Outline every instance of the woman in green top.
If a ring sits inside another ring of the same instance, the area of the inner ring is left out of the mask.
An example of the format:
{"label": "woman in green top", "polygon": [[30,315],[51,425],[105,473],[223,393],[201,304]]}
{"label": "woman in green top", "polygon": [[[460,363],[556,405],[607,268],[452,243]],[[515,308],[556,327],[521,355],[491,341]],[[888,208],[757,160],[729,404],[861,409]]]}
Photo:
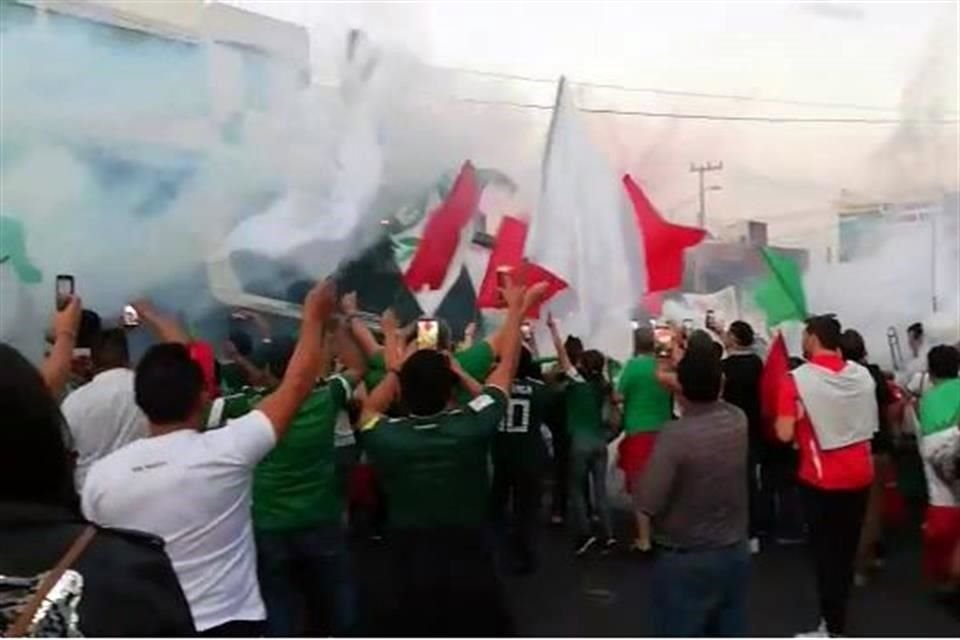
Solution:
{"label": "woman in green top", "polygon": [[[605,357],[598,350],[585,350],[576,363],[571,362],[552,317],[548,317],[548,323],[558,355],[561,372],[565,373],[564,393],[567,415],[567,426],[571,439],[571,460],[569,482],[569,494],[576,533],[575,554],[582,555],[598,542],[598,534],[606,551],[617,544],[612,535],[606,483],[608,422],[604,414],[613,409],[611,386],[604,377]],[[594,532],[587,511],[587,497],[584,490],[585,485],[592,487],[593,511],[598,520],[598,531]]]}

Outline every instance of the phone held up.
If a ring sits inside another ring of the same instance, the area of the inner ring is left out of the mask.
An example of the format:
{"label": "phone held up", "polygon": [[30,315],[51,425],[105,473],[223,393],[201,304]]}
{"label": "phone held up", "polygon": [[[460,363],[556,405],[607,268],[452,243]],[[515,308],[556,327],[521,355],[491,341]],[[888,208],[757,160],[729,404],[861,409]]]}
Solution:
{"label": "phone held up", "polygon": [[418,321],[417,326],[417,348],[421,350],[424,349],[437,349],[439,338],[439,322],[435,319],[426,318]]}
{"label": "phone held up", "polygon": [[140,323],[140,318],[138,312],[133,306],[128,304],[123,308],[123,326],[129,328],[139,327]]}
{"label": "phone held up", "polygon": [[57,310],[60,311],[64,309],[75,292],[75,280],[72,275],[64,274],[57,274],[55,284],[55,301]]}
{"label": "phone held up", "polygon": [[671,328],[662,324],[654,328],[654,342],[655,356],[658,358],[668,358],[671,356],[673,349],[674,334]]}

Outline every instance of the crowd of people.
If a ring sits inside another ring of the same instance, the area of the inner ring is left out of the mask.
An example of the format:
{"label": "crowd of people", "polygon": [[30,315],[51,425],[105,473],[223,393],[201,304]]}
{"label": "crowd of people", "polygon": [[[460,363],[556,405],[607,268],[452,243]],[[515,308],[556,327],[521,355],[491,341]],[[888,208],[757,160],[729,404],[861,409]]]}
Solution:
{"label": "crowd of people", "polygon": [[[390,633],[416,636],[512,635],[517,626],[501,580],[505,571],[524,576],[539,571],[541,520],[569,529],[573,557],[624,549],[652,560],[653,623],[658,635],[746,635],[750,558],[764,543],[809,543],[821,619],[812,635],[847,635],[849,592],[883,561],[885,483],[894,449],[909,436],[916,438],[929,490],[924,532],[926,573],[945,592],[960,586],[960,349],[945,344],[921,351],[922,334],[911,327],[916,363],[900,383],[868,361],[863,338],[831,316],[810,317],[803,332],[803,359],[793,359],[790,372],[771,378],[752,326],[738,319],[725,328],[708,318],[706,329],[638,327],[635,331],[635,356],[614,372],[610,359],[546,318],[556,358],[541,358],[527,320],[546,289],[504,279],[505,317],[499,329],[481,341],[470,330],[458,344],[443,321],[420,319],[404,327],[390,310],[371,328],[353,293],[338,298],[332,282],[320,282],[305,295],[299,331],[277,336],[257,313],[237,316],[256,323],[258,337],[236,332],[217,358],[215,350],[145,300],[133,304],[156,341],[133,365],[125,328],[109,326],[72,296],[54,314],[47,357],[37,368],[10,345],[0,344],[0,628],[5,635],[249,636],[352,635],[363,626],[348,530],[361,524],[388,549]],[[610,505],[608,479],[614,465],[622,476],[632,505],[626,542]],[[542,508],[548,486],[551,496],[547,517]]]}

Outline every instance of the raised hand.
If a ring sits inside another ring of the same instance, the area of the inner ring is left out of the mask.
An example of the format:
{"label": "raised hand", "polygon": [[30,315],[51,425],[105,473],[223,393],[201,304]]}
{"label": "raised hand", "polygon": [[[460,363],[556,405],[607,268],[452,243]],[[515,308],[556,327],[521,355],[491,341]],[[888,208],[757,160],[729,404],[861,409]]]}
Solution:
{"label": "raised hand", "polygon": [[304,302],[304,311],[303,322],[315,325],[322,325],[332,314],[336,306],[336,287],[333,281],[328,279],[318,283],[309,291]]}
{"label": "raised hand", "polygon": [[357,292],[349,292],[342,297],[340,301],[340,306],[341,312],[347,315],[352,315],[357,313],[359,309],[358,304]]}
{"label": "raised hand", "polygon": [[68,298],[67,303],[62,310],[55,311],[53,321],[54,335],[58,339],[62,333],[76,338],[82,313],[82,301],[78,296],[74,295]]}

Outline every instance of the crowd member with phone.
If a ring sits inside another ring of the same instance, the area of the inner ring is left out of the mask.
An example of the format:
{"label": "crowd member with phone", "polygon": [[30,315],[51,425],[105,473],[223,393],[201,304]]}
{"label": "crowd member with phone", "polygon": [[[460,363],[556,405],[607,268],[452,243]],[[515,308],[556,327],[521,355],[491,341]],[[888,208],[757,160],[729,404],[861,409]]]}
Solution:
{"label": "crowd member with phone", "polygon": [[[487,461],[490,444],[506,413],[508,398],[520,351],[520,325],[526,312],[541,300],[546,286],[523,287],[510,282],[503,293],[508,305],[500,360],[481,392],[461,409],[452,408],[457,377],[450,369],[448,356],[434,349],[419,349],[405,357],[392,313],[385,314],[383,328],[386,372],[380,384],[369,393],[361,417],[360,442],[382,480],[388,498],[391,554],[394,568],[397,608],[393,633],[419,636],[508,635],[514,630],[486,532],[489,510]],[[398,397],[409,414],[391,419],[382,415]]]}
{"label": "crowd member with phone", "polygon": [[[595,350],[585,350],[575,362],[568,355],[553,316],[548,316],[547,321],[559,359],[559,367],[566,379],[563,384],[567,426],[571,440],[571,458],[568,482],[568,494],[572,506],[576,538],[574,548],[575,555],[582,555],[599,542],[605,552],[611,550],[616,544],[612,531],[606,481],[608,425],[604,418],[605,409],[614,406],[612,390],[604,375],[606,361],[604,355]],[[592,488],[592,510],[597,523],[596,529],[588,515],[588,497],[583,487]]]}
{"label": "crowd member with phone", "polygon": [[126,333],[121,327],[102,331],[93,343],[91,358],[94,374],[90,381],[67,396],[62,405],[62,411],[70,432],[76,456],[75,484],[78,491],[82,491],[87,472],[92,464],[117,449],[148,435],[147,419],[136,404],[134,394],[134,374],[131,367]]}
{"label": "crowd member with phone", "polygon": [[[671,418],[672,399],[670,387],[663,381],[661,359],[656,352],[655,332],[648,327],[641,327],[634,331],[635,356],[627,362],[619,378],[617,388],[618,400],[623,407],[625,437],[619,445],[618,465],[624,474],[627,491],[632,495],[636,495],[641,478],[654,447],[658,433]],[[649,518],[641,512],[636,512],[637,533],[632,548],[643,553],[651,549],[651,535]]]}
{"label": "crowd member with phone", "polygon": [[[210,397],[205,373],[182,342],[170,342],[152,346],[142,358],[135,371],[135,399],[149,421],[150,437],[133,442],[95,463],[88,474],[81,499],[85,516],[99,524],[143,531],[162,537],[188,601],[197,630],[208,635],[259,635],[265,614],[257,578],[255,546],[250,512],[254,467],[286,435],[301,406],[314,389],[322,360],[323,325],[335,309],[335,295],[331,283],[316,284],[306,298],[298,343],[279,386],[260,400],[252,412],[217,430],[201,432]],[[146,304],[137,307],[144,320],[174,337],[184,337]]]}
{"label": "crowd member with phone", "polygon": [[[81,313],[80,299],[74,296],[54,316],[55,345],[39,371],[11,346],[0,343],[0,450],[0,593],[4,594],[0,623],[0,635],[46,637],[73,635],[98,637],[117,636],[193,636],[195,631],[187,602],[164,548],[153,536],[92,526],[80,514],[64,420],[55,400],[70,374],[70,360]],[[82,551],[64,569],[58,591],[44,591],[43,576],[51,574],[70,548]],[[32,616],[22,603],[42,603]]]}

